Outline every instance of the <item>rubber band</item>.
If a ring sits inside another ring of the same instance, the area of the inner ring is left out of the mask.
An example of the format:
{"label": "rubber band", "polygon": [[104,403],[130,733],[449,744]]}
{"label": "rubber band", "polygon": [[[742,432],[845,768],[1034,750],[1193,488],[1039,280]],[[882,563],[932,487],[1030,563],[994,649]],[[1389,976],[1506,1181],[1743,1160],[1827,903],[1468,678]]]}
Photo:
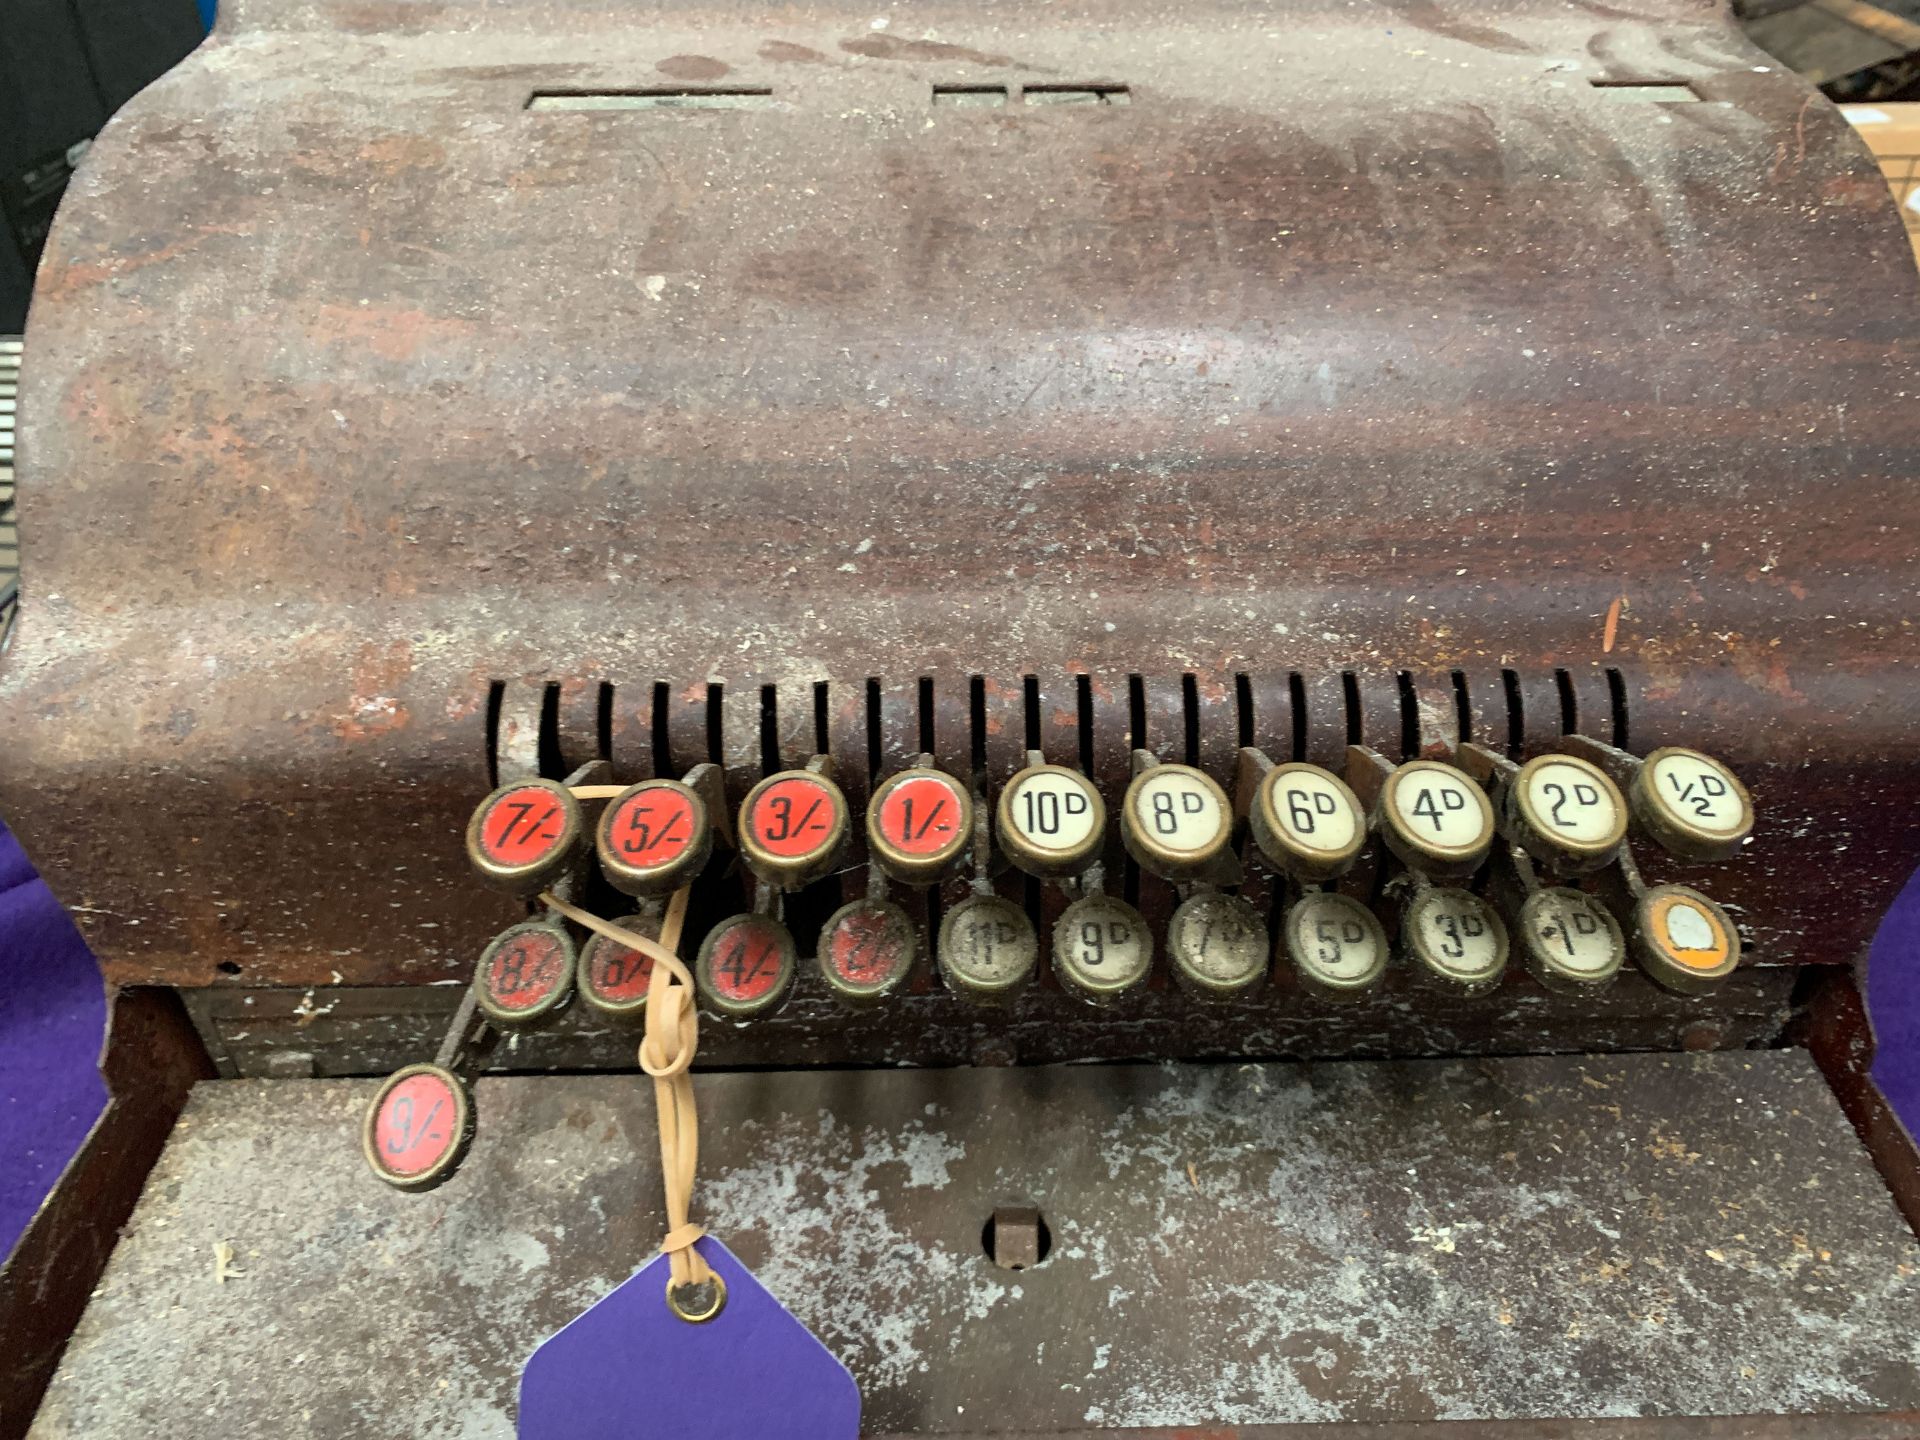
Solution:
{"label": "rubber band", "polygon": [[658,942],[603,920],[544,891],[539,899],[563,917],[653,960],[645,1017],[645,1033],[637,1052],[640,1068],[653,1078],[659,1132],[668,1229],[659,1249],[669,1257],[671,1289],[704,1284],[714,1277],[694,1244],[706,1232],[689,1220],[698,1149],[698,1124],[689,1068],[697,1050],[698,1025],[693,976],[677,955],[689,900],[689,888],[683,887],[671,898]]}

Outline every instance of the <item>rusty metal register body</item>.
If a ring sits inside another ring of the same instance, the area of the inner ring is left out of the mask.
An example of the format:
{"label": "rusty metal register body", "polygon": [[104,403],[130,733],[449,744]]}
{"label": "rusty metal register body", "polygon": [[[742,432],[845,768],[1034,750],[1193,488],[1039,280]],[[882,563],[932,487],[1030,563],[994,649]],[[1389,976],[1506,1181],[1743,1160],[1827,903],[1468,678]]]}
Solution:
{"label": "rusty metal register body", "polygon": [[[1920,853],[1915,273],[1884,183],[1834,108],[1697,4],[1378,3],[753,5],[716,0],[234,0],[208,46],[115,118],[73,185],[39,277],[21,405],[25,611],[0,676],[0,803],[100,955],[115,993],[108,1115],[0,1281],[0,1318],[23,1324],[18,1392],[47,1395],[34,1435],[510,1435],[516,1370],[538,1339],[647,1256],[658,1180],[623,955],[533,899],[542,889],[657,933],[667,893],[692,885],[685,955],[701,980],[705,1216],[855,1371],[875,1435],[1334,1425],[1380,1436],[1459,1418],[1537,1435],[1909,1433],[1920,1401],[1920,1165],[1872,1082],[1857,965]],[[387,1073],[428,1061],[475,1105],[472,1149],[427,1164],[361,1163],[360,1118]]]}

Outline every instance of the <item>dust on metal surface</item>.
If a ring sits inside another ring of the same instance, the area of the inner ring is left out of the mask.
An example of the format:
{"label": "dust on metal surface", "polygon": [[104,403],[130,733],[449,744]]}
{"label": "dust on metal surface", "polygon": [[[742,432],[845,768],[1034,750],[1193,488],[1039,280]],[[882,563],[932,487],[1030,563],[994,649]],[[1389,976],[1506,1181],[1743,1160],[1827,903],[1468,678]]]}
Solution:
{"label": "dust on metal surface", "polygon": [[[700,1216],[856,1373],[874,1433],[973,1433],[1294,1421],[1881,1410],[1920,1404],[1920,1252],[1804,1050],[1736,1055],[925,1073],[739,1074],[704,1078]],[[510,1436],[516,1368],[537,1342],[645,1260],[660,1234],[650,1098],[632,1077],[482,1080],[479,1136],[466,1169],[443,1189],[418,1199],[388,1193],[364,1173],[353,1138],[369,1082],[216,1082],[199,1088],[55,1380],[33,1440],[198,1433],[213,1399],[225,1435]],[[1053,1242],[1044,1264],[1010,1274],[985,1256],[982,1227],[1003,1206],[1037,1207]],[[215,1255],[224,1244],[240,1276],[219,1280]]]}
{"label": "dust on metal surface", "polygon": [[[1718,749],[1787,822],[1755,871],[1777,891],[1841,884],[1868,903],[1920,856],[1920,815],[1897,797],[1917,758],[1911,632],[1920,412],[1907,394],[1915,281],[1885,186],[1843,121],[1706,6],[1659,0],[1633,11],[1522,0],[1510,5],[1066,3],[1009,24],[993,6],[942,2],[885,26],[850,6],[635,5],[236,0],[214,41],[115,117],[72,186],[43,266],[22,408],[28,603],[0,680],[0,774],[13,820],[120,982],[394,983],[454,977],[506,916],[474,906],[461,877],[458,830],[484,779],[490,683],[561,683],[561,729],[592,742],[597,683],[618,687],[605,730],[650,773],[654,685],[667,689],[667,759],[727,758],[739,784],[759,773],[759,687],[781,686],[780,746],[799,747],[823,680],[840,751],[868,676],[885,680],[889,756],[917,727],[892,687],[933,676],[949,717],[978,673],[999,698],[1028,674],[1091,677],[1103,724],[1125,725],[1129,673],[1194,681],[1213,715],[1239,674],[1305,677],[1311,758],[1345,739],[1341,673],[1354,672],[1364,740],[1397,741],[1396,671],[1436,678],[1419,711],[1449,715],[1456,669],[1488,718],[1510,688],[1528,740],[1559,732],[1561,668],[1587,727],[1607,717],[1606,666],[1620,669],[1638,740]],[[530,111],[534,93],[709,88],[770,93],[746,108]],[[1784,958],[1844,958],[1866,924],[1791,910],[1779,927]],[[1038,85],[1128,86],[1128,105],[1026,103]],[[1628,103],[1594,85],[1684,80],[1702,104]],[[1007,105],[934,106],[934,86],[1008,85]]]}

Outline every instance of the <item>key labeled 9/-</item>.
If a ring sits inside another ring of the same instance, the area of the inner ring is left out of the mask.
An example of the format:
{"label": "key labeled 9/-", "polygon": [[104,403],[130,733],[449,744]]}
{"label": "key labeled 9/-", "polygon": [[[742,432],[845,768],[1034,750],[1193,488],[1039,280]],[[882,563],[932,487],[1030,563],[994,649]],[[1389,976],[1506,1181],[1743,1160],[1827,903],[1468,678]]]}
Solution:
{"label": "key labeled 9/-", "polygon": [[1627,804],[1610,778],[1595,765],[1573,756],[1542,755],[1524,765],[1506,789],[1504,808],[1508,838],[1540,863],[1568,874],[1586,873],[1611,863],[1627,833]]}
{"label": "key labeled 9/-", "polygon": [[1547,988],[1567,992],[1594,991],[1612,982],[1622,967],[1625,957],[1625,937],[1611,912],[1594,896],[1572,888],[1549,887],[1531,893],[1521,908],[1518,923],[1526,966]]}
{"label": "key labeled 9/-", "polygon": [[1351,897],[1335,893],[1308,892],[1288,911],[1283,927],[1286,950],[1305,987],[1328,999],[1347,999],[1359,996],[1379,983],[1386,971],[1390,950],[1384,927],[1370,909]]}
{"label": "key labeled 9/-", "polygon": [[1643,893],[1634,911],[1635,955],[1642,969],[1659,985],[1678,993],[1693,995],[1708,993],[1731,975],[1738,965],[1741,952],[1740,936],[1724,909],[1698,892],[1682,885],[1660,885]]}
{"label": "key labeled 9/-", "polygon": [[1633,814],[1662,848],[1681,858],[1699,861],[1723,859],[1735,854],[1754,826],[1753,804],[1743,784],[1720,762],[1700,752],[1677,747],[1658,749],[1647,757],[1631,784]]}
{"label": "key labeled 9/-", "polygon": [[601,869],[616,888],[632,896],[662,895],[692,881],[704,867],[712,849],[712,832],[704,800],[693,789],[677,781],[656,778],[633,785],[608,804],[596,829],[596,849]]}
{"label": "key labeled 9/-", "polygon": [[1334,774],[1318,766],[1295,761],[1272,767],[1261,779],[1249,817],[1251,832],[1263,856],[1276,868],[1309,884],[1335,878],[1350,868],[1366,840],[1367,820],[1353,791]]}
{"label": "key labeled 9/-", "polygon": [[1099,894],[1085,896],[1064,909],[1055,925],[1052,937],[1052,965],[1065,988],[1096,1005],[1109,1003],[1139,986],[1150,973],[1153,956],[1152,935],[1139,911],[1117,898]]}
{"label": "key labeled 9/-", "polygon": [[1034,765],[1017,773],[1001,792],[994,812],[1000,846],[1012,864],[1026,873],[1043,878],[1061,878],[1081,873],[1098,858],[1104,841],[1106,812],[1099,793],[1082,773],[1057,765]]}
{"label": "key labeled 9/-", "polygon": [[470,819],[466,833],[466,851],[475,870],[491,887],[519,896],[530,896],[549,886],[568,869],[583,834],[579,803],[565,787],[553,781],[537,779],[515,782],[499,787],[482,801]]}
{"label": "key labeled 9/-", "polygon": [[1121,830],[1126,849],[1144,869],[1173,881],[1199,878],[1213,869],[1226,851],[1231,838],[1231,813],[1227,797],[1218,783],[1198,768],[1176,764],[1162,764],[1146,769],[1134,778],[1124,798]]}
{"label": "key labeled 9/-", "polygon": [[1381,828],[1389,848],[1409,867],[1437,877],[1462,878],[1473,873],[1485,859],[1495,833],[1492,806],[1479,786],[1457,768],[1437,761],[1415,760],[1396,768],[1383,784],[1378,808]]}
{"label": "key labeled 9/-", "polygon": [[1490,904],[1466,889],[1444,886],[1422,887],[1403,912],[1401,936],[1404,949],[1425,975],[1460,993],[1476,994],[1492,988],[1500,979],[1508,960],[1509,942],[1505,924]]}
{"label": "key labeled 9/-", "polygon": [[394,1072],[378,1089],[365,1114],[362,1131],[363,1155],[376,1177],[398,1189],[414,1192],[429,1191],[449,1178],[461,1163],[473,1137],[476,1118],[466,1085],[450,1071],[432,1064],[415,1064]]}

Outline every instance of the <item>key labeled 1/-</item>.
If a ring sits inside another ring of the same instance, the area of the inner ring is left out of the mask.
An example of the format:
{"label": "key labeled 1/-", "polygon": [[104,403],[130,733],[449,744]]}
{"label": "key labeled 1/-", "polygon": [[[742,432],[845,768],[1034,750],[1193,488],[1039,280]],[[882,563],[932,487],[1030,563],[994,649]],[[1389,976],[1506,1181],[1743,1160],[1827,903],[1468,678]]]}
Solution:
{"label": "key labeled 1/-", "polygon": [[890,877],[910,885],[930,885],[956,874],[964,866],[971,846],[973,823],[972,795],[957,780],[941,771],[915,767],[895,774],[877,788],[868,807],[867,828],[869,845],[876,860]]}

